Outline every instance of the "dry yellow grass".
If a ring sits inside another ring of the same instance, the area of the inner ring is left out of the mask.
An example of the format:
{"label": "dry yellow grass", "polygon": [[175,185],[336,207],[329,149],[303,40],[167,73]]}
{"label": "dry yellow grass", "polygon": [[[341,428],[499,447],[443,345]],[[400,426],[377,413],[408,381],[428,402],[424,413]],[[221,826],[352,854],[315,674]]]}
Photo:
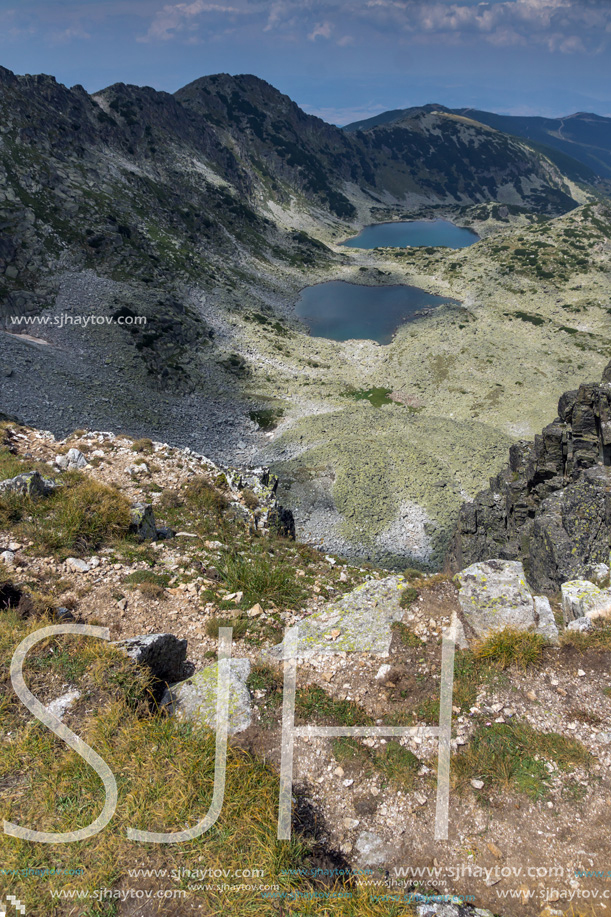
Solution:
{"label": "dry yellow grass", "polygon": [[[25,903],[28,917],[90,917],[117,914],[114,901],[87,900],[84,906],[69,899],[51,899],[51,892],[106,888],[137,889],[151,880],[128,877],[132,869],[166,869],[171,877],[154,880],[157,888],[183,890],[188,895],[174,911],[175,901],[162,913],[218,915],[230,913],[245,917],[271,917],[278,914],[278,898],[265,899],[259,889],[229,892],[212,888],[188,890],[194,879],[181,873],[186,869],[262,870],[263,878],[221,880],[227,882],[278,886],[284,895],[284,913],[313,917],[325,914],[340,917],[402,917],[412,912],[405,903],[386,898],[386,887],[335,886],[328,897],[290,871],[308,865],[308,843],[295,834],[289,843],[276,840],[278,780],[268,767],[243,751],[229,748],[224,804],[218,822],[202,837],[181,845],[138,844],[127,840],[127,828],[175,832],[197,823],[208,810],[212,794],[215,738],[208,730],[197,730],[167,717],[149,714],[147,702],[148,678],[122,655],[98,639],[64,635],[38,644],[26,662],[25,678],[32,691],[43,699],[64,692],[66,683],[76,685],[83,694],[65,721],[109,764],[117,780],[119,800],[113,820],[98,836],[83,842],[57,845],[35,844],[0,834],[0,893],[13,893]],[[22,622],[8,610],[0,614],[0,720],[3,729],[0,750],[0,817],[37,830],[66,831],[87,825],[97,817],[104,803],[103,787],[94,770],[26,711],[12,691],[8,674],[11,655],[25,635],[50,621]],[[33,868],[84,873],[25,877],[19,873]]]}

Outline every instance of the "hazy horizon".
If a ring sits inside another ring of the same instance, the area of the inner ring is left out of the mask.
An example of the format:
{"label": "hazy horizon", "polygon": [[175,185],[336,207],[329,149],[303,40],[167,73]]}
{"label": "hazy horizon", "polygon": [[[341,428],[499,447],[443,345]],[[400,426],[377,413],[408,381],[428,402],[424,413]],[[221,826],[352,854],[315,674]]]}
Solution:
{"label": "hazy horizon", "polygon": [[434,0],[310,0],[306,4],[292,0],[191,0],[176,3],[157,0],[27,0],[0,0],[0,63],[17,73],[49,73],[68,86],[80,83],[91,93],[116,82],[133,83],[171,92],[204,75],[220,72],[257,74],[296,101],[305,110],[340,126],[390,110],[436,102],[451,108],[472,107],[505,114],[562,117],[582,110],[611,117],[611,91],[606,87],[611,70],[611,6],[602,0]]}

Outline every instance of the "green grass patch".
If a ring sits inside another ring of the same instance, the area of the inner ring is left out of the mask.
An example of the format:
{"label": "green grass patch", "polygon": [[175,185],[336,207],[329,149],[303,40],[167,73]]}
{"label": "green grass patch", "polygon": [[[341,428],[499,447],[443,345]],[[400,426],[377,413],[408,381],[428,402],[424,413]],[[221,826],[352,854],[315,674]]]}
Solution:
{"label": "green grass patch", "polygon": [[452,769],[457,788],[465,787],[472,778],[484,780],[485,786],[482,792],[486,794],[509,790],[523,794],[534,800],[541,798],[547,794],[551,778],[546,762],[552,762],[559,770],[567,770],[573,767],[588,767],[591,762],[591,755],[577,740],[565,737],[557,733],[540,733],[525,722],[516,722],[478,727],[468,744],[453,757]]}
{"label": "green grass patch", "polygon": [[294,607],[300,604],[306,596],[305,590],[296,577],[294,564],[280,556],[270,556],[268,552],[259,550],[254,545],[248,557],[237,553],[225,553],[216,566],[220,575],[228,589],[232,592],[243,591],[243,606],[248,607],[258,602],[265,608],[266,604],[272,603],[280,607]]}
{"label": "green grass patch", "polygon": [[89,554],[118,538],[126,538],[130,525],[130,503],[119,491],[74,472],[62,476],[62,485],[50,496],[34,500],[23,498],[24,506],[23,526],[26,535],[32,538],[35,550],[42,553],[52,553],[61,560],[72,554],[81,555]]}
{"label": "green grass patch", "polygon": [[362,400],[367,400],[373,406],[378,408],[386,404],[390,404],[395,403],[388,397],[393,390],[381,387],[375,387],[365,390],[352,390],[342,393],[342,397],[350,398],[357,401]]}
{"label": "green grass patch", "polygon": [[124,579],[124,583],[137,585],[147,583],[154,584],[160,586],[167,587],[171,578],[171,574],[167,573],[162,574],[156,573],[151,570],[135,571],[127,575]]}
{"label": "green grass patch", "polygon": [[340,765],[356,765],[360,768],[365,768],[371,759],[370,751],[361,742],[354,738],[347,736],[333,738],[331,744],[333,755]]}
{"label": "green grass patch", "polygon": [[402,622],[394,622],[392,626],[392,631],[397,634],[401,642],[405,646],[415,648],[421,648],[426,644],[414,633],[409,626]]}
{"label": "green grass patch", "polygon": [[372,725],[373,721],[363,708],[354,701],[344,700],[336,700],[322,688],[314,684],[305,688],[297,688],[295,709],[297,717],[305,720],[307,725],[311,725],[321,720],[331,720],[331,725],[342,726]]}
{"label": "green grass patch", "polygon": [[375,751],[365,746],[358,740],[351,737],[337,737],[332,740],[332,754],[341,766],[353,768],[357,768],[360,774],[371,778],[374,769],[387,781],[391,783],[396,787],[408,791],[413,788],[421,763],[413,753],[395,741],[390,741]]}
{"label": "green grass patch", "polygon": [[377,770],[392,783],[408,790],[412,789],[420,766],[420,761],[410,750],[402,746],[397,742],[390,741],[374,756],[374,765]]}
{"label": "green grass patch", "polygon": [[400,607],[407,610],[416,600],[420,596],[418,591],[414,586],[409,586],[402,590],[401,591],[399,603]]}
{"label": "green grass patch", "polygon": [[264,408],[249,412],[249,416],[252,421],[257,424],[260,429],[266,432],[275,430],[284,414],[281,408]]}

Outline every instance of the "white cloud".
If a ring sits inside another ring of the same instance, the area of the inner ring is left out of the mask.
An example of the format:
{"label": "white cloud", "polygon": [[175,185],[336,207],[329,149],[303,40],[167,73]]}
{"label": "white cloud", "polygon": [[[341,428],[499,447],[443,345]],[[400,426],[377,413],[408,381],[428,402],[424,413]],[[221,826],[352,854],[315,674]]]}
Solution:
{"label": "white cloud", "polygon": [[[204,14],[231,15],[241,15],[248,14],[248,10],[243,7],[214,3],[205,2],[205,0],[196,0],[190,3],[169,4],[157,12],[146,34],[137,38],[138,42],[165,41],[175,38],[182,32],[193,28],[196,24],[196,19]],[[191,37],[188,43],[193,43]]]}
{"label": "white cloud", "polygon": [[329,21],[325,21],[321,23],[317,23],[311,33],[307,35],[309,41],[314,41],[318,38],[330,39],[332,30],[333,27]]}
{"label": "white cloud", "polygon": [[574,36],[569,36],[562,41],[558,47],[558,49],[561,53],[568,54],[572,53],[585,52],[585,47],[580,37],[573,35]]}
{"label": "white cloud", "polygon": [[75,25],[60,31],[51,33],[50,38],[51,42],[55,44],[61,44],[69,42],[73,40],[87,40],[91,38],[91,34],[79,25]]}
{"label": "white cloud", "polygon": [[264,32],[274,32],[294,40],[332,40],[337,34],[336,44],[345,46],[362,37],[365,29],[370,40],[374,34],[387,39],[458,44],[481,39],[497,47],[538,45],[556,53],[593,53],[607,38],[611,29],[611,2],[604,0],[472,0],[216,0],[185,0],[161,6],[154,14],[147,32],[139,41],[185,40],[198,30],[205,18],[214,19],[215,32],[219,31],[218,20],[227,19],[237,23],[245,21]]}

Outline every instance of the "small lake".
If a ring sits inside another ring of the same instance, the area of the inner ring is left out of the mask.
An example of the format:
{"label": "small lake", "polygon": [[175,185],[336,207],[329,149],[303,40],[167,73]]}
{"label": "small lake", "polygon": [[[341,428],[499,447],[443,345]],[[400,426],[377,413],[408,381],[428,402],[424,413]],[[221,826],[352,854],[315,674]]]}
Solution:
{"label": "small lake", "polygon": [[443,303],[459,303],[455,300],[431,294],[420,288],[408,285],[378,286],[367,286],[338,281],[331,281],[312,286],[302,290],[296,306],[296,314],[309,328],[312,336],[341,341],[356,339],[374,340],[381,344],[389,344],[398,327],[413,318],[421,310],[435,307]]}
{"label": "small lake", "polygon": [[446,220],[438,219],[429,221],[425,220],[381,223],[367,226],[356,236],[342,243],[344,246],[368,249],[379,247],[445,247],[456,249],[467,247],[479,241],[479,236],[473,231],[459,227]]}

